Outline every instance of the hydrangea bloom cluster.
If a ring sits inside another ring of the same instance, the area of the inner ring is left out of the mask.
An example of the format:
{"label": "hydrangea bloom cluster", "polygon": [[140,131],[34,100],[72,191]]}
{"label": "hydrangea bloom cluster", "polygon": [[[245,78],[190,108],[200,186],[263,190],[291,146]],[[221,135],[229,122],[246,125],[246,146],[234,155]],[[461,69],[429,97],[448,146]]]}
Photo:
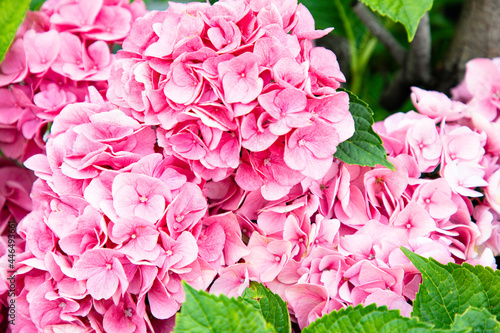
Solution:
{"label": "hydrangea bloom cluster", "polygon": [[63,107],[71,103],[84,101],[88,86],[93,85],[105,91],[114,56],[109,49],[116,43],[120,43],[128,34],[135,19],[146,12],[143,1],[110,0],[75,1],[71,0],[49,0],[44,3],[39,11],[28,13],[25,20],[19,29],[11,47],[0,66],[0,129],[2,133],[0,140],[0,148],[6,156],[22,161],[44,149],[44,135],[49,124]]}
{"label": "hydrangea bloom cluster", "polygon": [[335,91],[345,79],[340,70],[334,53],[322,47],[314,47],[311,40],[327,34],[331,29],[315,31],[313,17],[305,7],[294,0],[280,1],[220,1],[213,5],[197,3],[185,4],[171,3],[167,12],[152,12],[137,20],[130,37],[125,40],[111,74],[107,98],[142,124],[155,126],[159,145],[166,154],[188,164],[198,178],[204,181],[235,181],[238,187],[245,191],[260,190],[266,200],[277,200],[288,194],[291,188],[305,179],[321,179],[332,165],[336,145],[352,136],[354,129],[353,119],[348,110],[348,94]]}
{"label": "hydrangea bloom cluster", "polygon": [[[250,191],[261,193],[268,199],[281,199],[302,182],[322,178],[331,166],[337,144],[353,135],[354,123],[348,109],[348,94],[335,91],[344,79],[332,52],[312,45],[311,40],[330,31],[315,31],[311,14],[295,1],[265,5],[257,2],[223,1],[213,6],[207,4],[171,5],[167,12],[153,12],[137,20],[112,69],[107,101],[91,86],[85,103],[68,104],[55,116],[45,153],[32,156],[24,163],[39,176],[32,192],[34,210],[19,224],[18,231],[24,241],[24,252],[17,256],[18,327],[33,330],[82,330],[142,332],[169,325],[184,298],[181,279],[200,289],[207,289],[222,269],[236,264],[251,251],[243,241],[241,229],[250,230],[252,222],[234,212]],[[221,47],[229,28],[236,34],[229,48]],[[172,50],[163,55],[157,53],[166,43],[171,38]],[[185,91],[193,93],[188,99],[182,99]],[[173,25],[179,31],[169,37]],[[194,86],[188,78],[196,78]]]}
{"label": "hydrangea bloom cluster", "polygon": [[416,112],[398,113],[375,125],[395,168],[350,166],[333,158],[336,146],[354,132],[346,94],[336,90],[344,79],[332,52],[313,46],[311,41],[329,31],[316,31],[310,13],[295,1],[223,0],[213,4],[171,4],[166,12],[152,12],[137,20],[111,70],[107,100],[91,86],[86,101],[65,106],[54,119],[45,153],[32,156],[24,164],[38,176],[32,188],[33,210],[19,223],[20,247],[17,257],[17,318],[13,331],[123,332],[168,332],[185,297],[180,281],[216,294],[239,296],[252,280],[262,282],[287,301],[290,311],[301,328],[331,310],[359,304],[377,303],[409,315],[421,276],[399,249],[400,245],[439,261],[495,266],[494,255],[500,254],[500,186],[498,110],[500,66],[498,60],[478,59],[470,62],[464,83],[456,89],[454,101],[439,93],[414,88],[413,97]]}

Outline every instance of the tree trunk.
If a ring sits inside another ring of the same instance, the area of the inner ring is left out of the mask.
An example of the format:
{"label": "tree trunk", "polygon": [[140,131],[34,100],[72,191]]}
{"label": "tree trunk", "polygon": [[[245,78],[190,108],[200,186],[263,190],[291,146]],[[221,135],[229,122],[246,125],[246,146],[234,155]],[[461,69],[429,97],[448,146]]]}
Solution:
{"label": "tree trunk", "polygon": [[489,58],[500,57],[500,0],[465,0],[460,18],[453,38],[443,64],[443,68],[438,78],[437,89],[446,93],[460,82],[464,75],[466,62],[471,59],[480,57]]}

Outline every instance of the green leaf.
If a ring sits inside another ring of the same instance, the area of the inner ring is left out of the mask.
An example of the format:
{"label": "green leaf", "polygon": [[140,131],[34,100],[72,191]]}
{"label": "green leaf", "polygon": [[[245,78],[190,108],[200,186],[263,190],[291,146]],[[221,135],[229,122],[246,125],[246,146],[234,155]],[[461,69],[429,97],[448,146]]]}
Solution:
{"label": "green leaf", "polygon": [[0,62],[2,61],[7,51],[11,44],[16,33],[18,28],[22,22],[27,11],[29,6],[30,0],[20,0],[16,1],[8,0],[0,0]]}
{"label": "green leaf", "polygon": [[474,307],[470,307],[462,314],[456,316],[451,328],[452,331],[469,328],[471,328],[471,332],[480,332],[485,333],[492,332],[500,332],[500,322],[497,321],[494,315],[493,315],[486,309],[479,309]]}
{"label": "green leaf", "polygon": [[388,310],[386,306],[378,307],[373,303],[365,307],[359,305],[355,307],[349,307],[338,311],[334,311],[316,320],[307,327],[303,329],[302,333],[309,333],[344,332],[342,333],[357,332],[397,333],[410,332],[414,333],[421,332],[430,332],[432,326],[426,323],[419,322],[415,319],[406,318],[401,316],[398,310]]}
{"label": "green leaf", "polygon": [[349,95],[349,110],[354,119],[355,127],[355,131],[352,137],[345,141],[340,143],[334,156],[345,163],[366,166],[372,166],[381,165],[395,171],[394,167],[387,159],[387,154],[383,146],[381,138],[373,131],[372,126],[374,124],[373,117],[373,113],[368,104],[361,100],[351,92],[345,90]]}
{"label": "green leaf", "polygon": [[424,14],[432,8],[433,0],[360,0],[373,10],[395,21],[402,23],[406,29],[409,41],[412,41],[414,37],[420,21]]}
{"label": "green leaf", "polygon": [[260,311],[250,304],[246,302],[242,302],[224,295],[217,296],[209,294],[203,291],[197,291],[183,281],[183,287],[186,294],[186,299],[177,315],[174,330],[175,333],[184,332],[196,333],[209,332],[215,333],[238,332],[275,332],[274,328],[266,322]]}
{"label": "green leaf", "polygon": [[286,333],[291,332],[291,324],[286,302],[283,301],[280,296],[272,292],[260,283],[252,282],[249,288],[246,288],[242,296],[239,300],[245,301],[251,304],[262,313],[263,316],[268,323],[272,324],[278,333]]}
{"label": "green leaf", "polygon": [[32,11],[35,11],[40,9],[40,8],[46,0],[31,0],[30,3],[29,9]]}
{"label": "green leaf", "polygon": [[[428,322],[434,325],[438,328],[449,328],[452,323],[456,314],[462,314],[471,306],[479,308],[489,307],[489,300],[480,278],[472,271],[467,267],[451,263],[444,265],[433,259],[426,259],[404,248],[401,248],[404,253],[422,274],[422,283],[420,286],[414,302],[412,316],[416,317],[423,321]],[[498,285],[494,287],[497,291]]]}
{"label": "green leaf", "polygon": [[[335,29],[332,33],[346,37],[348,33],[346,30],[350,28],[356,33],[356,37],[360,40],[366,31],[365,27],[351,8],[350,1],[340,0],[299,0],[311,13],[313,15],[315,22],[316,29],[324,29],[332,27]],[[345,27],[343,22],[342,14],[345,14],[345,18],[350,26],[351,27]],[[338,8],[339,4],[342,8]]]}
{"label": "green leaf", "polygon": [[496,316],[496,320],[500,321],[500,270],[494,270],[489,267],[484,267],[479,265],[473,266],[465,263],[461,266],[468,270],[476,276],[478,277],[481,283],[481,286],[486,293],[488,301],[488,305],[487,308],[489,312]]}

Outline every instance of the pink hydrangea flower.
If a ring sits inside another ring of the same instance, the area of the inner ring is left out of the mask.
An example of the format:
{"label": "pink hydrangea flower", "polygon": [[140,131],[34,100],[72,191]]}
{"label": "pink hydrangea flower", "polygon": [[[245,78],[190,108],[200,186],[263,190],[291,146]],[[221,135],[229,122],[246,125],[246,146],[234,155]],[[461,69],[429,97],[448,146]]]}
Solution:
{"label": "pink hydrangea flower", "polygon": [[[83,2],[48,0],[39,13],[28,15],[0,69],[0,146],[7,156],[23,159],[37,153],[25,163],[39,178],[31,188],[32,176],[10,163],[0,164],[0,202],[3,206],[0,222],[18,221],[17,261],[19,318],[24,330],[85,332],[89,330],[143,332],[150,328],[169,329],[185,297],[181,281],[216,294],[239,296],[252,281],[260,281],[287,301],[292,318],[302,328],[328,312],[351,305],[377,303],[409,315],[421,276],[398,247],[405,246],[417,253],[444,262],[494,264],[494,255],[500,252],[498,201],[498,151],[495,101],[498,60],[471,62],[459,102],[439,93],[413,88],[413,99],[417,112],[397,113],[373,127],[382,137],[396,172],[382,167],[350,166],[333,158],[337,145],[352,136],[354,129],[347,93],[336,91],[345,79],[332,52],[311,42],[331,30],[315,30],[311,13],[296,1],[222,0],[215,3],[170,4],[168,11],[145,13],[142,1],[110,0]],[[7,249],[5,223],[0,226],[0,276],[7,276]],[[108,47],[124,38],[123,49],[113,56]],[[1,305],[7,298],[7,284],[0,283]],[[51,121],[50,135],[44,135]]]}
{"label": "pink hydrangea flower", "polygon": [[277,276],[292,256],[292,245],[290,242],[283,240],[279,240],[267,239],[257,233],[253,233],[248,245],[250,252],[251,253],[243,258],[252,265],[249,268],[251,276],[255,276],[261,282],[270,282]]}
{"label": "pink hydrangea flower", "polygon": [[75,264],[73,268],[74,273],[77,280],[87,280],[87,290],[92,297],[97,300],[111,298],[115,293],[123,295],[128,288],[129,282],[123,265],[127,263],[123,254],[115,250],[102,248],[90,250],[83,253]]}
{"label": "pink hydrangea flower", "polygon": [[245,53],[230,60],[219,63],[218,68],[218,72],[225,94],[224,96],[227,103],[235,103],[240,102],[246,104],[256,99],[262,90],[263,84],[263,80],[259,76],[258,58],[252,53]]}
{"label": "pink hydrangea flower", "polygon": [[339,135],[329,126],[322,122],[316,122],[308,126],[297,129],[291,134],[285,147],[284,160],[289,168],[299,171],[306,176],[316,179],[322,178],[330,168],[333,161],[333,155],[336,151],[336,147],[339,142]]}
{"label": "pink hydrangea flower", "polygon": [[469,61],[466,65],[466,71],[464,79],[465,86],[472,97],[468,104],[472,111],[479,113],[491,121],[496,119],[498,114],[498,110],[500,106],[500,67],[498,62],[498,58],[493,59],[478,58]]}
{"label": "pink hydrangea flower", "polygon": [[125,218],[130,218],[139,217],[153,223],[157,221],[164,215],[167,202],[171,200],[171,195],[169,190],[165,188],[164,183],[157,179],[143,175],[128,173],[118,174],[114,179],[112,187],[113,206],[118,216]]}

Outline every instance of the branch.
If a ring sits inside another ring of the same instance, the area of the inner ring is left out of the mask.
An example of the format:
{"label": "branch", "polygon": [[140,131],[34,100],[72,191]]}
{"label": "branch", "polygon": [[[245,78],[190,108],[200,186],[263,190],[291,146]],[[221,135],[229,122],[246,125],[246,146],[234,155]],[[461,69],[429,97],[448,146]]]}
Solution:
{"label": "branch", "polygon": [[362,3],[358,1],[352,7],[353,10],[359,18],[376,38],[383,44],[392,56],[400,66],[404,65],[406,55],[406,51],[398,42],[387,29],[383,26],[374,14]]}
{"label": "branch", "polygon": [[407,80],[412,84],[419,83],[428,84],[432,79],[430,66],[431,58],[431,33],[429,15],[430,14],[426,13],[425,14],[420,21],[414,38],[410,45],[410,49],[408,55],[405,65],[406,75]]}
{"label": "branch", "polygon": [[415,85],[424,87],[429,85],[432,80],[430,65],[431,55],[431,40],[429,16],[427,12],[422,18],[420,22],[413,41],[411,42],[409,51],[400,70],[395,76],[393,81],[383,93],[379,103],[388,110],[395,110],[401,106],[407,98],[410,92],[410,87]]}

